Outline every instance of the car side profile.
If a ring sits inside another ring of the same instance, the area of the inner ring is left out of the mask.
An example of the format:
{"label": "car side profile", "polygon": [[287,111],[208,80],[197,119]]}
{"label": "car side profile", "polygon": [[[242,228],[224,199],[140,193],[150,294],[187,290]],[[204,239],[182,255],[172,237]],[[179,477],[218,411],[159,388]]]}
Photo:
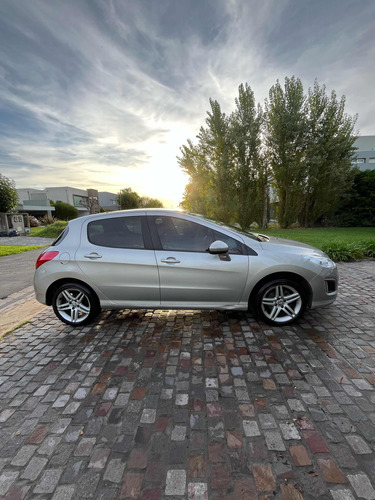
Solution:
{"label": "car side profile", "polygon": [[33,281],[38,302],[52,306],[57,317],[69,325],[80,326],[91,322],[102,308],[107,309],[142,308],[169,309],[253,310],[258,317],[272,325],[287,325],[301,317],[307,307],[315,308],[331,304],[337,297],[338,275],[336,265],[320,250],[299,242],[250,233],[189,213],[164,209],[137,209],[85,216],[71,221],[56,241],[39,256]]}

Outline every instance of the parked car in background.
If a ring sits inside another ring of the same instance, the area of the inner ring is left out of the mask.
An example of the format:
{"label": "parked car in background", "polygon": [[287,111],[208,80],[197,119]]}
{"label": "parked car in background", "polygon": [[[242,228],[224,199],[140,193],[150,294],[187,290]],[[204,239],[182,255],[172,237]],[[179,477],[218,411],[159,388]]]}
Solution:
{"label": "parked car in background", "polygon": [[314,308],[331,304],[337,297],[338,275],[336,264],[321,251],[308,245],[294,241],[245,232],[203,217],[183,212],[163,209],[138,209],[85,216],[71,221],[59,238],[41,254],[37,261],[34,283],[37,300],[52,307],[58,318],[69,325],[81,326],[92,321],[101,308],[110,309],[137,308],[176,309],[253,310],[258,317],[272,325],[287,325],[301,317],[307,307]]}

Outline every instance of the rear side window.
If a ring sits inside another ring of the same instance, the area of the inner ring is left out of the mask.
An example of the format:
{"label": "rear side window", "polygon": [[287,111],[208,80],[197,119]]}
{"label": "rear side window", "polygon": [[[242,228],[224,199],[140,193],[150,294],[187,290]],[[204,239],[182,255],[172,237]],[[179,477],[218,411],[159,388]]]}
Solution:
{"label": "rear side window", "polygon": [[126,217],[110,218],[93,221],[88,224],[88,240],[93,244],[99,246],[115,248],[145,249],[145,246],[142,231],[142,226],[141,217],[133,216],[135,217]]}
{"label": "rear side window", "polygon": [[67,235],[69,231],[69,226],[66,226],[66,227],[63,231],[58,237],[52,244],[51,246],[55,246],[59,244],[64,240]]}

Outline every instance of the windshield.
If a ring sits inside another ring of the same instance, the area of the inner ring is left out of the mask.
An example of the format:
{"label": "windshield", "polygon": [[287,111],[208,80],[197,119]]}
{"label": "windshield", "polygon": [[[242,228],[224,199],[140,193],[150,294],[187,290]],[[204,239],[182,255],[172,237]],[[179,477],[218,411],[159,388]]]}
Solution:
{"label": "windshield", "polygon": [[238,227],[231,224],[227,224],[199,214],[192,213],[189,215],[193,215],[202,219],[216,224],[229,230],[237,232],[257,241],[259,241],[258,237],[254,234],[255,233],[245,231]]}

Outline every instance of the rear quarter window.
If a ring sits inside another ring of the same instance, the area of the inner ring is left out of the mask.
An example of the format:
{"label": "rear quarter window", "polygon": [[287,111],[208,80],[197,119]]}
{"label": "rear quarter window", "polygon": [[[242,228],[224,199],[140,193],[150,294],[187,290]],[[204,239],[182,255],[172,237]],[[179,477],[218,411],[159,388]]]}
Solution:
{"label": "rear quarter window", "polygon": [[69,224],[52,244],[51,246],[56,246],[60,244],[66,237],[69,231]]}

